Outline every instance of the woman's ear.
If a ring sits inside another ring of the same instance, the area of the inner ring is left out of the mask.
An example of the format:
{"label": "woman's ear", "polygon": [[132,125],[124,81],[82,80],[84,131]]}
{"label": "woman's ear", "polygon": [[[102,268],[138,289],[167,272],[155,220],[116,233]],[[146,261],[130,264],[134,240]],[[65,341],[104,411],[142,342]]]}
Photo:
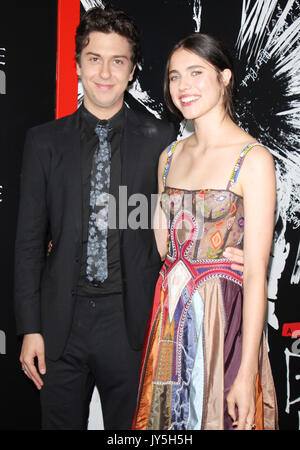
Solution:
{"label": "woman's ear", "polygon": [[232,75],[232,73],[230,69],[224,69],[221,73],[222,78],[224,86],[227,86],[230,82]]}

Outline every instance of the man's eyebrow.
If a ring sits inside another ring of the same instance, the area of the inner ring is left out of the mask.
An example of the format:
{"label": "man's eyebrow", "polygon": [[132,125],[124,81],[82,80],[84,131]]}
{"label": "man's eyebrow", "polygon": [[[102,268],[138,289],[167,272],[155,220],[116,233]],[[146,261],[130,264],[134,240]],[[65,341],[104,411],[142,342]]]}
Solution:
{"label": "man's eyebrow", "polygon": [[[86,53],[87,56],[91,56],[89,55],[100,57],[102,56],[98,53],[89,51],[89,52]],[[124,55],[112,55],[112,58],[123,58],[129,60],[128,56]]]}
{"label": "man's eyebrow", "polygon": [[101,55],[95,52],[90,52],[92,51],[86,53],[86,55],[100,56]]}
{"label": "man's eyebrow", "polygon": [[123,58],[129,60],[128,56],[124,55],[113,55],[114,58]]}

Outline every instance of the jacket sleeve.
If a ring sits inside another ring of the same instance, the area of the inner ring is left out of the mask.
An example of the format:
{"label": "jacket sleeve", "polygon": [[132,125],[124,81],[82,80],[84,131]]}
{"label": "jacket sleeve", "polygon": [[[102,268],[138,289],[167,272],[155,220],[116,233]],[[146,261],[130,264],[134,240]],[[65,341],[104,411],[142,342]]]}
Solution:
{"label": "jacket sleeve", "polygon": [[26,137],[21,174],[19,212],[18,216],[16,242],[15,245],[15,281],[14,286],[15,290],[14,294],[17,334],[37,333],[41,331],[40,314],[40,291],[41,279],[46,259],[46,247],[45,243],[48,225],[48,217],[46,197],[47,187],[45,165],[41,161],[40,149],[38,142],[34,137],[33,131],[29,130]]}

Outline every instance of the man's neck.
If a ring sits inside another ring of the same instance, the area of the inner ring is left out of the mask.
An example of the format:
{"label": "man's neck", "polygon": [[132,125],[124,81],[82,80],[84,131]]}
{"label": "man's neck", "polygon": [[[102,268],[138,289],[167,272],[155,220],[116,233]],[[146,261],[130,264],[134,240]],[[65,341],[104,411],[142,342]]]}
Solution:
{"label": "man's neck", "polygon": [[123,101],[119,103],[108,108],[103,108],[92,105],[84,98],[83,103],[84,106],[88,112],[89,112],[100,120],[108,120],[115,116],[122,108],[124,103]]}

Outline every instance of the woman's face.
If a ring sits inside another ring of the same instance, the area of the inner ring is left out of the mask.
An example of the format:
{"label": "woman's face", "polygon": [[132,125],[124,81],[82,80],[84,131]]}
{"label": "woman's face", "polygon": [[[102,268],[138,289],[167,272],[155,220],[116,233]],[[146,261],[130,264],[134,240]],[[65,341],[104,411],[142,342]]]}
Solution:
{"label": "woman's face", "polygon": [[169,68],[169,84],[170,94],[175,105],[181,112],[186,119],[196,119],[217,110],[224,115],[223,89],[227,82],[227,76],[232,73],[226,68],[218,79],[218,73],[213,65],[201,57],[189,50],[181,48],[174,52],[171,58]]}

